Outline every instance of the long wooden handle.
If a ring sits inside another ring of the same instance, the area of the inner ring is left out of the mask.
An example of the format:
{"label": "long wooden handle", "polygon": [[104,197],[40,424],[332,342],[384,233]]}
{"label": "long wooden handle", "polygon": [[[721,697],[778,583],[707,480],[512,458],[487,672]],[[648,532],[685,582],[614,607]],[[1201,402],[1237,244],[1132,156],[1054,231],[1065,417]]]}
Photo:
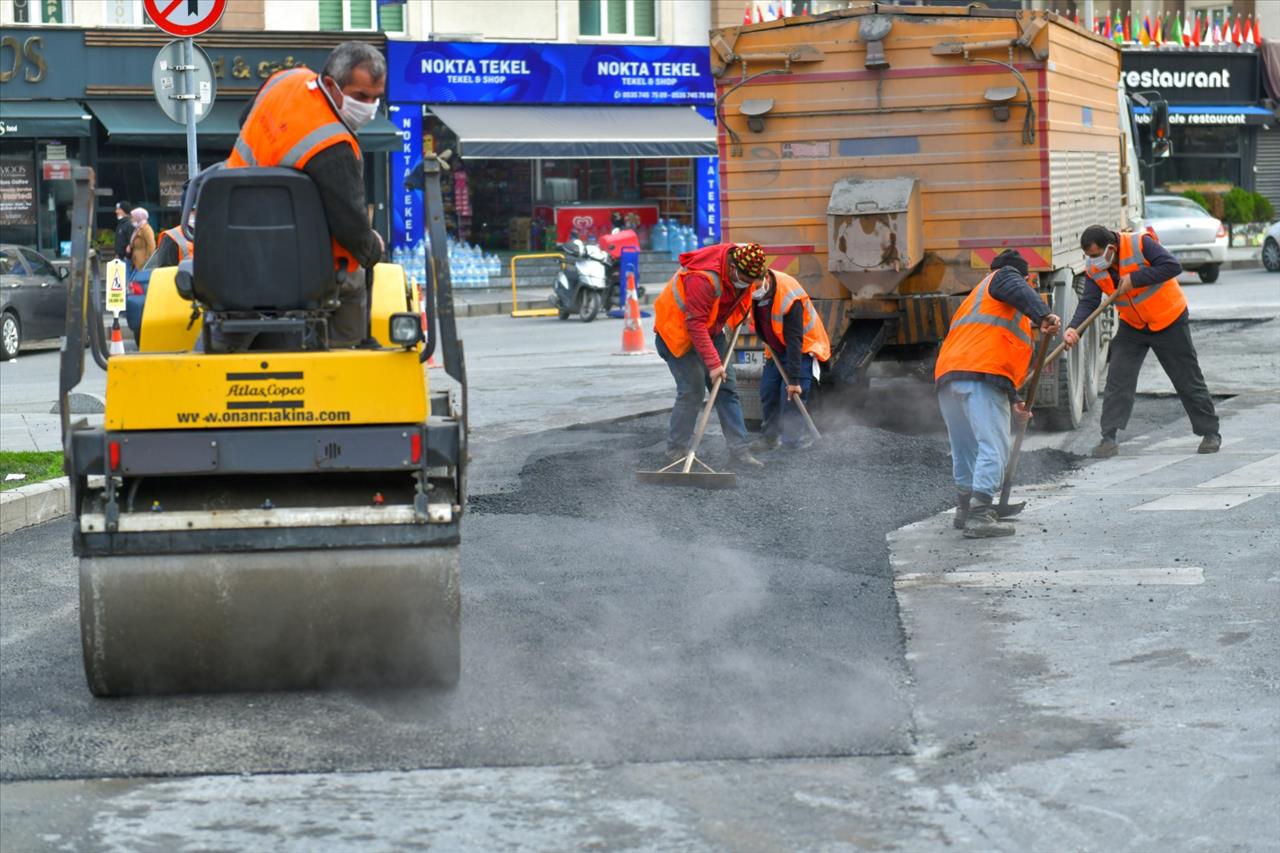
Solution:
{"label": "long wooden handle", "polygon": [[[821,434],[814,423],[803,400],[798,397],[794,400],[815,440],[822,438]],[[765,348],[771,355],[774,363],[785,384],[789,387],[792,383],[783,367],[778,356],[762,338]]]}
{"label": "long wooden handle", "polygon": [[[1007,506],[1021,448],[1027,428],[1027,421],[1019,419],[1014,442],[1007,465],[1001,489],[1000,506]],[[1029,412],[1034,403],[1038,384],[1044,365],[1047,361],[1049,337],[1042,333],[1041,341],[1037,351],[1036,362],[1030,381],[1030,385],[1026,396],[1025,407]]]}
{"label": "long wooden handle", "polygon": [[[683,466],[682,473],[689,473],[697,450],[709,421],[709,418],[724,377],[722,374],[713,384],[710,396],[698,420],[690,449]],[[722,362],[726,376],[741,329],[742,324],[740,321],[735,330]]]}
{"label": "long wooden handle", "polygon": [[[1077,333],[1081,333],[1086,329],[1122,295],[1117,291],[1106,297],[1094,311],[1076,329]],[[1065,340],[1049,353],[1046,361],[1051,362],[1058,358],[1067,348]]]}

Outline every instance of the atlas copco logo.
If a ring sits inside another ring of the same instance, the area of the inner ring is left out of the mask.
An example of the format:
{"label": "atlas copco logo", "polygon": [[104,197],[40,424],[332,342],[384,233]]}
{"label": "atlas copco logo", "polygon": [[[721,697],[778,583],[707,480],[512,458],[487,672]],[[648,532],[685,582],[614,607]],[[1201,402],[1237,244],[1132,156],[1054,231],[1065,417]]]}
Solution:
{"label": "atlas copco logo", "polygon": [[1141,71],[1133,70],[1123,73],[1127,89],[1197,89],[1230,88],[1230,70],[1225,68],[1218,71],[1168,71],[1157,68]]}
{"label": "atlas copco logo", "polygon": [[248,383],[233,383],[228,388],[227,396],[233,398],[259,398],[264,399],[282,397],[297,397],[304,395],[304,385],[279,385],[275,384],[259,385]]}

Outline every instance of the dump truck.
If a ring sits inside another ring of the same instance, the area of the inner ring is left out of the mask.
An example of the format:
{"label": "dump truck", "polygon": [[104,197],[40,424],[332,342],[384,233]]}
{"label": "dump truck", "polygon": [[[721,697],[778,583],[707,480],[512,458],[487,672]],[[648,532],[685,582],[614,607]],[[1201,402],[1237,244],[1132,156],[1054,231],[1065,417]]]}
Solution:
{"label": "dump truck", "polygon": [[[141,351],[113,355],[103,343],[103,311],[93,290],[88,248],[94,193],[92,169],[75,168],[72,271],[59,387],[66,469],[71,482],[72,544],[79,561],[80,629],[87,686],[95,696],[360,685],[453,685],[460,674],[460,517],[465,501],[466,430],[464,358],[453,319],[447,259],[435,256],[421,298],[398,265],[378,264],[368,273],[369,337],[359,348],[329,347],[326,323],[339,304],[329,233],[317,189],[304,172],[277,168],[218,169],[203,173],[186,193],[182,222],[198,207],[198,254],[180,265],[153,271],[142,319]],[[85,374],[85,342],[107,377],[104,424],[70,420],[69,396]],[[446,246],[437,165],[428,165],[427,207],[434,246]],[[451,387],[429,388],[426,363],[439,344]]]}
{"label": "dump truck", "polygon": [[[1119,47],[1052,13],[870,4],[823,15],[721,29],[710,34],[721,170],[722,228],[726,240],[763,244],[772,267],[795,275],[814,300],[832,340],[833,356],[822,368],[819,386],[865,390],[872,374],[904,372],[932,380],[932,366],[951,317],[998,253],[1013,247],[1028,261],[1044,298],[1064,321],[1072,316],[1085,279],[1079,234],[1094,222],[1123,230],[1140,226],[1142,195],[1131,98],[1121,86]],[[1074,429],[1097,398],[1114,322],[1113,316],[1090,327],[1081,344],[1044,369],[1036,402],[1044,423]],[[737,374],[748,419],[758,418],[759,339],[746,337],[741,346]],[[1162,115],[1158,93],[1149,93],[1153,117]]]}

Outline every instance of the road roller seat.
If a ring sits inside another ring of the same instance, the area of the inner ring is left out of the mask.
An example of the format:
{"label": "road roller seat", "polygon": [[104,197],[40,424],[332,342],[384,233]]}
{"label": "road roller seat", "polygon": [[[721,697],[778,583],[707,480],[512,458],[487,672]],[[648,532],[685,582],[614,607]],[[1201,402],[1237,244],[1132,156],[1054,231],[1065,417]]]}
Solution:
{"label": "road roller seat", "polygon": [[318,190],[305,172],[286,168],[222,168],[201,176],[197,199],[199,252],[193,259],[191,287],[193,298],[215,314],[237,314],[332,311],[337,306],[337,284],[333,262],[330,234]]}

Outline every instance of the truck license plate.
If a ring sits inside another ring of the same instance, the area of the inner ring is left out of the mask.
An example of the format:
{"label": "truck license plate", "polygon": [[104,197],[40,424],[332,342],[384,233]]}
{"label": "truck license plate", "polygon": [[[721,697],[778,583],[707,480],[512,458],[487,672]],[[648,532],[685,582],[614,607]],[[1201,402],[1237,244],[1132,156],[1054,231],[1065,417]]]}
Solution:
{"label": "truck license plate", "polygon": [[747,365],[761,365],[763,362],[763,352],[758,350],[746,350],[736,352],[736,363]]}

